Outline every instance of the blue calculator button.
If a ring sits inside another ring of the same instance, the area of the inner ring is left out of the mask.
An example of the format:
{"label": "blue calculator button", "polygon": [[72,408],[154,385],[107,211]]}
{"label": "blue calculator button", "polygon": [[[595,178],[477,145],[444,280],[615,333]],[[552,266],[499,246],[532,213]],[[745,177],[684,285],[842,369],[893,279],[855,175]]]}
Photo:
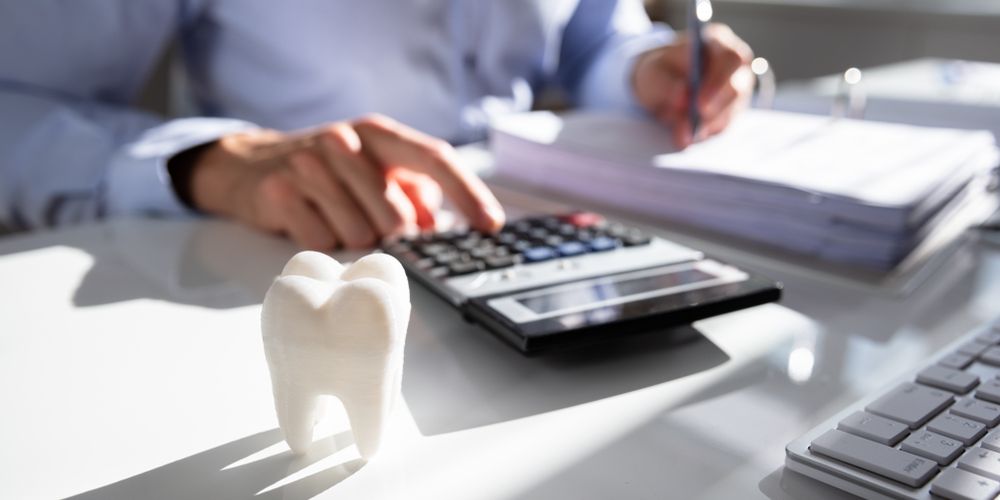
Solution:
{"label": "blue calculator button", "polygon": [[588,252],[589,248],[585,244],[575,241],[560,244],[557,248],[560,255],[566,257],[578,255]]}
{"label": "blue calculator button", "polygon": [[606,251],[614,249],[618,247],[620,243],[618,239],[603,236],[592,239],[589,243],[591,250],[595,252]]}
{"label": "blue calculator button", "polygon": [[522,254],[524,258],[525,262],[538,262],[556,258],[558,255],[554,249],[550,247],[541,246],[527,249]]}

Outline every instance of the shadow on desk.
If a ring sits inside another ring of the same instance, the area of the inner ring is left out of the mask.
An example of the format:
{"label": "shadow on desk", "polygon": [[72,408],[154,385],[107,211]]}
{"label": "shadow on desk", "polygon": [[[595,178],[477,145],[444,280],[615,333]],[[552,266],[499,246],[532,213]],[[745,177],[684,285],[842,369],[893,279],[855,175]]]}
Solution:
{"label": "shadow on desk", "polygon": [[730,356],[689,325],[586,348],[526,358],[477,325],[459,320],[452,307],[418,286],[411,291],[414,310],[407,341],[403,396],[422,435],[436,435],[518,419],[607,398],[672,381],[716,367],[728,361]]}
{"label": "shadow on desk", "polygon": [[240,439],[70,498],[75,500],[96,499],[129,499],[133,498],[162,499],[201,498],[218,500],[251,498],[288,500],[311,498],[332,487],[360,469],[365,462],[357,459],[296,478],[312,465],[354,443],[349,431],[315,441],[309,456],[297,457],[287,451],[243,464],[243,459],[283,441],[280,429],[272,429]]}

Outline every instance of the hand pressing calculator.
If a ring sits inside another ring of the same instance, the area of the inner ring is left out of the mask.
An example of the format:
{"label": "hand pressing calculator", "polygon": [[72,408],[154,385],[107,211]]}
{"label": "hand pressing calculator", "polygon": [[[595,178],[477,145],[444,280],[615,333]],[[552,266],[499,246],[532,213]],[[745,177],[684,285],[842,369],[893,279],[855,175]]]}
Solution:
{"label": "hand pressing calculator", "polygon": [[389,241],[383,250],[401,260],[408,273],[521,352],[530,353],[609,340],[636,333],[651,331],[778,300],[782,285],[704,256],[701,252],[647,234],[587,211],[526,218],[506,224],[499,233],[491,235],[468,230],[457,230]]}

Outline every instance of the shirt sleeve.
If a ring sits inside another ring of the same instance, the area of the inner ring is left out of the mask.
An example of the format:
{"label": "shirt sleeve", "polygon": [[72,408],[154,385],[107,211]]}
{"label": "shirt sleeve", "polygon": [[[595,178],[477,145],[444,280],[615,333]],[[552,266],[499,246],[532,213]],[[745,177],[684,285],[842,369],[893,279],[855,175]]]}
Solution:
{"label": "shirt sleeve", "polygon": [[116,215],[133,214],[166,216],[190,213],[174,193],[166,167],[167,160],[185,149],[212,141],[226,134],[254,127],[249,123],[237,120],[214,118],[189,118],[165,121],[135,110],[15,88],[8,82],[0,81],[0,109],[6,110],[0,121],[0,203],[0,217],[14,228],[24,229],[80,223]]}
{"label": "shirt sleeve", "polygon": [[175,215],[188,212],[175,195],[165,166],[168,159],[180,151],[252,125],[235,120],[204,118],[165,121],[130,106],[170,40],[199,18],[200,3],[194,0],[179,2],[103,2],[98,9],[90,2],[68,2],[57,0],[33,0],[29,2],[0,2],[0,117],[0,221],[16,230],[79,223],[121,214]]}
{"label": "shirt sleeve", "polygon": [[631,82],[631,77],[637,56],[649,50],[671,43],[676,35],[667,25],[651,23],[640,0],[581,0],[565,29],[560,54],[560,65],[557,77],[570,94],[577,106],[590,109],[640,112],[641,108],[636,101]]}

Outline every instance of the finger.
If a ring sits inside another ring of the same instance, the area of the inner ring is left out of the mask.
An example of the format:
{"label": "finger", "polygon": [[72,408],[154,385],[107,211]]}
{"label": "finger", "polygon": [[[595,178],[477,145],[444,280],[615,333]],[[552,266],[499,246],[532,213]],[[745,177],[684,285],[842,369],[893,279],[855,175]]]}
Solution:
{"label": "finger", "polygon": [[740,68],[749,64],[752,59],[753,55],[748,45],[736,36],[728,26],[718,24],[714,24],[706,28],[706,38],[705,53],[706,65],[702,93],[699,97],[699,106],[703,105],[714,98],[716,93],[722,90],[729,80]]}
{"label": "finger", "polygon": [[315,207],[303,197],[296,197],[294,202],[289,203],[283,212],[286,230],[289,235],[301,248],[309,250],[328,251],[336,247],[336,238],[324,219],[320,215]]}
{"label": "finger", "polygon": [[730,124],[742,107],[743,106],[738,102],[720,113],[704,124],[700,131],[696,140],[703,140],[718,134],[725,130]]}
{"label": "finger", "polygon": [[686,109],[687,81],[687,68],[683,66],[689,58],[676,46],[669,46],[661,49],[656,49],[643,56],[637,63],[637,69],[635,76],[636,99],[641,106],[657,117],[663,117],[679,108]]}
{"label": "finger", "polygon": [[306,200],[304,194],[299,191],[284,171],[275,171],[261,181],[262,197],[266,206],[261,208],[261,213],[265,213],[270,220],[268,225],[287,234],[296,244],[305,249],[320,250],[330,250],[336,246],[337,241],[332,231],[311,205]]}
{"label": "finger", "polygon": [[390,174],[392,179],[396,181],[410,201],[415,211],[416,223],[420,229],[429,230],[436,228],[436,214],[442,206],[442,194],[440,186],[428,176],[404,169],[393,169]]}
{"label": "finger", "polygon": [[[738,91],[735,97],[709,119],[703,134],[695,140],[700,140],[717,134],[725,130],[730,124],[739,114],[743,110],[750,106],[752,94],[751,90]],[[753,79],[748,70],[748,79]],[[739,82],[733,87],[740,87]]]}
{"label": "finger", "polygon": [[295,174],[296,185],[318,209],[319,212],[344,246],[350,248],[366,248],[376,244],[376,234],[363,211],[323,162],[311,152],[302,151],[291,155],[289,161]]}
{"label": "finger", "polygon": [[[653,88],[657,89],[656,104],[656,108],[646,108],[653,110],[656,116],[665,116],[669,118],[680,116],[687,116],[689,107],[687,82],[682,75],[664,70],[659,73],[659,77],[654,79]],[[667,123],[669,126],[673,123]]]}
{"label": "finger", "polygon": [[502,207],[484,183],[476,176],[460,168],[453,148],[445,142],[424,134],[385,117],[375,116],[357,121],[354,126],[361,139],[364,149],[384,167],[404,167],[426,174],[438,182],[448,197],[467,218],[472,226],[483,231],[496,231],[503,225],[505,216]]}
{"label": "finger", "polygon": [[702,119],[710,122],[713,118],[722,113],[735,104],[740,96],[739,92],[733,84],[727,83],[720,88],[711,99],[702,106],[700,111]]}
{"label": "finger", "polygon": [[387,170],[376,165],[363,153],[361,139],[349,124],[336,124],[328,127],[319,133],[319,140],[322,152],[326,159],[326,164],[349,191],[357,203],[361,206],[379,234],[385,236],[403,233],[408,225],[414,225],[416,220],[415,212],[409,200],[397,184],[389,181]]}

